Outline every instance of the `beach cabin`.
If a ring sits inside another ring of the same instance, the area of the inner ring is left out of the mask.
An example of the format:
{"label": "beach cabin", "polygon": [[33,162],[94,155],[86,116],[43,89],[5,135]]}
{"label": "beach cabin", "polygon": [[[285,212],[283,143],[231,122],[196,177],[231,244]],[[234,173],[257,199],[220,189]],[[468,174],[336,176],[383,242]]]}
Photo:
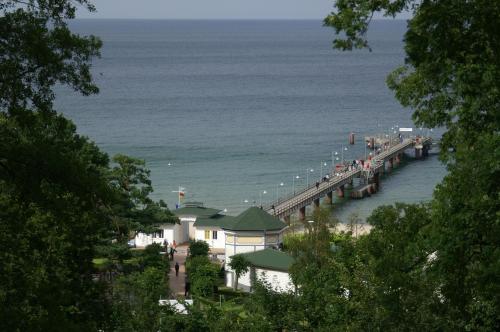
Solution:
{"label": "beach cabin", "polygon": [[224,223],[221,227],[225,234],[226,277],[226,283],[228,287],[232,287],[235,281],[234,272],[229,268],[230,257],[236,254],[241,254],[254,252],[270,248],[279,248],[283,241],[283,233],[287,226],[278,218],[257,207],[251,207],[243,212],[239,215]]}
{"label": "beach cabin", "polygon": [[258,251],[242,254],[250,263],[249,271],[238,278],[238,288],[247,291],[251,291],[256,281],[258,281],[270,287],[275,291],[280,292],[292,292],[296,290],[288,272],[295,260],[287,253],[271,248],[267,248]]}

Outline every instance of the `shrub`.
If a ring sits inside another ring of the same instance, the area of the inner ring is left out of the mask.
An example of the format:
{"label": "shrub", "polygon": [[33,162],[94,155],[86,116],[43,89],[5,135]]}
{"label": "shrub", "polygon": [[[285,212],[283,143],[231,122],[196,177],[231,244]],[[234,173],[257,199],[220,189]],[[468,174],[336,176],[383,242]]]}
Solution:
{"label": "shrub", "polygon": [[191,242],[189,247],[190,257],[201,256],[207,256],[209,251],[209,247],[207,243],[205,241],[201,240],[196,240]]}

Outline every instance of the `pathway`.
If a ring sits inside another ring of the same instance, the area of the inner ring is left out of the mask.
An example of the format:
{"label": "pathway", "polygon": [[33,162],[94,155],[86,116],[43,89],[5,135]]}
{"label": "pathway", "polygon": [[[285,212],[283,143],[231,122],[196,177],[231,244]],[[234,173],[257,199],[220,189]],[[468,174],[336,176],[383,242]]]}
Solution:
{"label": "pathway", "polygon": [[[185,288],[184,289],[185,283],[185,263],[187,255],[188,244],[184,244],[177,246],[177,252],[174,256],[174,260],[171,263],[169,274],[169,285],[171,294],[171,298],[176,298],[184,296]],[[175,275],[175,271],[174,267],[176,262],[178,262],[180,266],[179,271],[179,275],[177,276]]]}

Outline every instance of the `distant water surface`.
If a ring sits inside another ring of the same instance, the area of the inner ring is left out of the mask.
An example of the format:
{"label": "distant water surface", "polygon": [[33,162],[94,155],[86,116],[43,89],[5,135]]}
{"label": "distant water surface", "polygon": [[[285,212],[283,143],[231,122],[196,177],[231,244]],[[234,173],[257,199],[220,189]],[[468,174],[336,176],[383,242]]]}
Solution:
{"label": "distant water surface", "polygon": [[[72,27],[78,33],[99,35],[103,41],[102,58],[95,61],[93,71],[101,92],[97,96],[81,97],[62,89],[58,95],[57,108],[77,123],[79,132],[88,136],[110,155],[121,153],[144,159],[151,170],[156,199],[164,199],[172,209],[176,206],[178,185],[186,188],[186,200],[202,201],[207,206],[228,210],[228,214],[237,214],[252,203],[266,202],[292,190],[293,177],[298,175],[297,188],[305,185],[307,169],[311,169],[309,182],[320,175],[322,162],[330,166],[332,151],[339,151],[351,131],[356,132],[356,145],[348,147],[344,157],[351,159],[363,155],[362,136],[377,132],[389,132],[393,126],[412,127],[411,110],[401,108],[385,84],[385,76],[403,62],[402,36],[406,25],[405,21],[374,21],[371,27],[369,38],[373,51],[338,52],[332,49],[333,31],[322,26],[321,21],[173,21],[151,20],[77,20]],[[354,211],[364,218],[378,205],[398,201],[413,202],[430,199],[435,186],[445,174],[445,170],[434,155],[426,161],[411,163],[384,180],[381,192],[369,199],[341,204],[338,213],[343,220]]]}

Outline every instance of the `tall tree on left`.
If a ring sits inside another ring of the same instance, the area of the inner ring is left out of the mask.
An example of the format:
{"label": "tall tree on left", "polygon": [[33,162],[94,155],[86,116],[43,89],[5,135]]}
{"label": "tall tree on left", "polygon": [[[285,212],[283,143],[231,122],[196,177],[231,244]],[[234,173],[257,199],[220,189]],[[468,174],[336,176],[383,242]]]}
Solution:
{"label": "tall tree on left", "polygon": [[78,135],[74,124],[56,113],[53,107],[55,83],[65,85],[85,95],[97,93],[99,89],[91,82],[90,59],[99,55],[100,41],[92,36],[85,37],[72,34],[66,23],[75,16],[76,6],[95,10],[86,0],[0,0],[0,331],[81,331],[95,330],[102,325],[106,312],[102,295],[91,278],[94,244],[110,225],[103,207],[111,205],[115,196],[105,176],[109,162],[108,157],[86,138]]}

